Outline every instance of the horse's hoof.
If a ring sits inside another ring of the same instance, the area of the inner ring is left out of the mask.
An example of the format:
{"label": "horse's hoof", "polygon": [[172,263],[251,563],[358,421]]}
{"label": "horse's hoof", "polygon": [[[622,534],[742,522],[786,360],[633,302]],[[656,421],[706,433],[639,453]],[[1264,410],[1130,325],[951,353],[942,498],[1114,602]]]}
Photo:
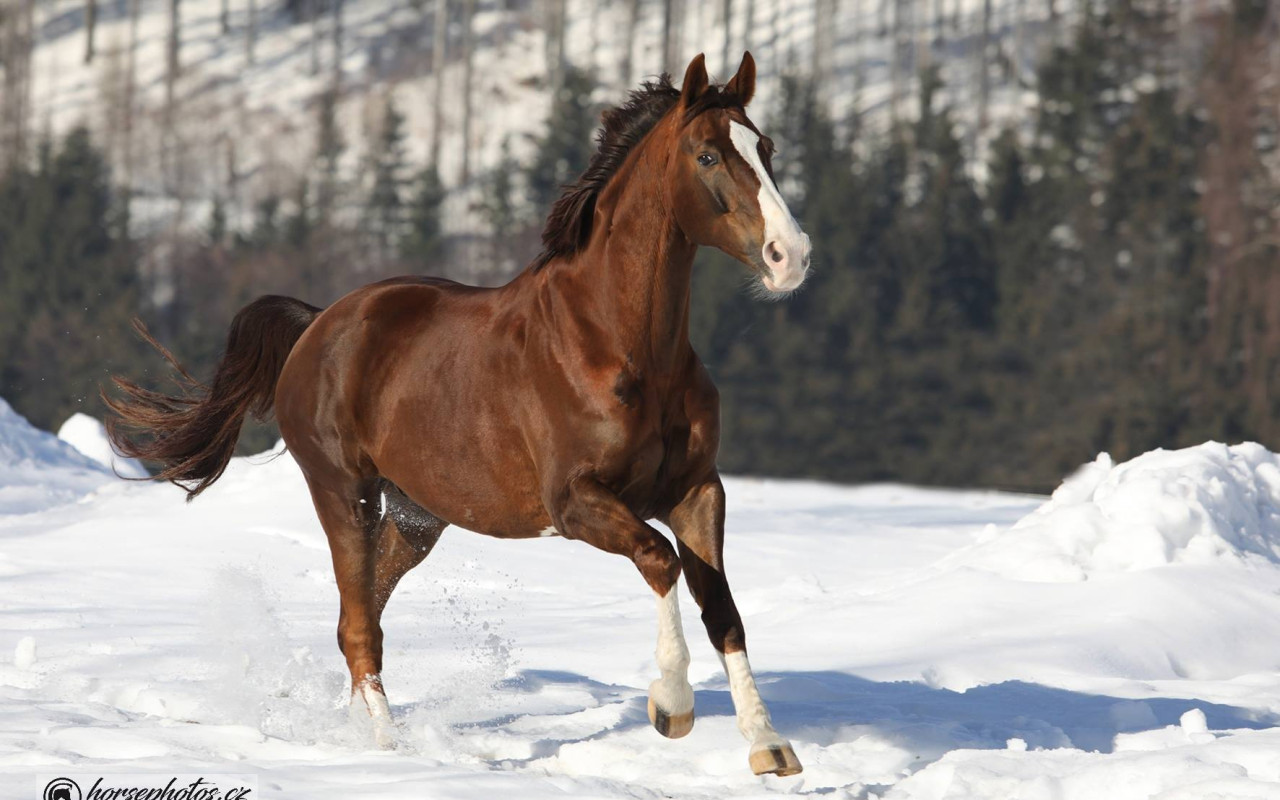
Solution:
{"label": "horse's hoof", "polygon": [[771,744],[757,749],[753,749],[749,757],[749,763],[754,774],[758,775],[771,774],[779,776],[788,776],[800,773],[803,769],[790,744],[784,742],[779,744]]}
{"label": "horse's hoof", "polygon": [[651,696],[648,702],[648,712],[649,718],[654,727],[659,733],[668,738],[675,739],[683,737],[691,732],[694,722],[694,714],[692,709],[688,712],[681,714],[670,714],[657,707]]}

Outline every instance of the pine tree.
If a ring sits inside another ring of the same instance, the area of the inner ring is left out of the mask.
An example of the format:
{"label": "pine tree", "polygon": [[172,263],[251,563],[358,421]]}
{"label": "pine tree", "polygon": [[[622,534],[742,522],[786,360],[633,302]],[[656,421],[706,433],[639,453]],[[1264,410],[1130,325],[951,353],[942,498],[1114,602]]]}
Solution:
{"label": "pine tree", "polygon": [[442,208],[446,195],[437,170],[432,166],[427,166],[419,174],[415,182],[415,189],[408,206],[408,230],[400,245],[400,257],[414,269],[428,271],[431,264],[443,254],[444,240],[441,218]]}
{"label": "pine tree", "polygon": [[512,254],[510,250],[510,238],[522,222],[521,210],[516,194],[516,179],[520,168],[510,151],[510,141],[503,139],[499,161],[482,177],[483,212],[490,227],[494,258],[494,266],[499,274],[510,272]]}
{"label": "pine tree", "polygon": [[73,130],[56,149],[50,141],[42,142],[35,170],[15,169],[0,184],[0,263],[4,263],[0,323],[0,394],[39,427],[54,427],[75,411],[96,408],[98,386],[111,371],[132,372],[139,356],[128,323],[139,302],[139,286],[128,243],[118,238],[107,164],[83,127]]}
{"label": "pine tree", "polygon": [[337,120],[338,95],[334,89],[330,88],[320,94],[317,107],[318,117],[318,129],[316,149],[317,182],[316,203],[317,216],[323,225],[330,223],[336,208],[339,190],[339,162],[346,147]]}
{"label": "pine tree", "polygon": [[382,260],[389,259],[405,232],[405,203],[404,199],[406,163],[404,117],[395,106],[393,97],[387,96],[382,121],[370,158],[373,179],[365,210],[366,228],[371,234]]}
{"label": "pine tree", "polygon": [[535,142],[535,156],[526,174],[527,185],[533,210],[532,216],[543,219],[565,184],[572,182],[585,168],[594,151],[593,136],[599,122],[599,108],[591,98],[596,84],[594,78],[585,71],[570,65],[565,71],[562,86],[553,99],[547,120],[547,129]]}

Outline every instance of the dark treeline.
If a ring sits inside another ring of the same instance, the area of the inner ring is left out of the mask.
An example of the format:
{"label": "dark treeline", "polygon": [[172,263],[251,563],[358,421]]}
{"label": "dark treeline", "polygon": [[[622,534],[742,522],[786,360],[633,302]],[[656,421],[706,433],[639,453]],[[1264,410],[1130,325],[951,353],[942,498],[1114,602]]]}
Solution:
{"label": "dark treeline", "polygon": [[[1211,37],[1201,66],[1188,77],[1170,8],[1117,2],[1089,14],[1073,37],[1043,60],[1030,126],[998,135],[981,163],[974,163],[936,98],[937,80],[924,76],[917,121],[895,127],[886,137],[860,141],[856,125],[842,138],[801,83],[784,92],[787,102],[770,129],[786,162],[780,177],[796,189],[798,215],[814,239],[816,274],[808,288],[787,303],[761,311],[731,292],[732,270],[703,269],[695,290],[695,337],[724,395],[726,471],[1044,489],[1101,450],[1120,458],[1211,439],[1277,441],[1274,394],[1280,326],[1276,313],[1276,185],[1266,170],[1275,134],[1274,98],[1262,95],[1264,4],[1242,0],[1203,29]],[[986,173],[981,187],[969,175]]]}
{"label": "dark treeline", "polygon": [[[1242,0],[1197,22],[1194,58],[1170,6],[1120,0],[1094,9],[1042,59],[1029,114],[989,141],[961,140],[935,73],[921,75],[917,114],[872,133],[856,119],[831,120],[808,79],[788,77],[779,108],[756,118],[779,146],[776,176],[815,245],[813,274],[803,291],[783,303],[761,304],[744,291],[746,270],[718,253],[704,253],[695,273],[693,331],[696,346],[722,389],[724,427],[721,462],[725,472],[1045,489],[1102,449],[1119,457],[1216,438],[1280,445],[1272,396],[1280,350],[1280,297],[1276,98],[1268,74],[1268,11],[1264,0]],[[568,68],[532,160],[522,166],[509,156],[485,176],[473,210],[487,221],[491,237],[461,241],[441,234],[440,209],[446,198],[434,169],[413,170],[404,157],[402,119],[388,100],[376,144],[356,179],[343,182],[336,166],[343,149],[330,102],[319,102],[314,166],[292,191],[260,200],[250,223],[232,224],[215,198],[204,235],[132,240],[123,199],[112,195],[106,170],[83,131],[42,149],[35,165],[11,169],[0,187],[0,394],[40,426],[55,427],[72,411],[95,405],[96,386],[110,370],[148,378],[158,364],[131,340],[127,320],[137,312],[197,374],[209,374],[234,311],[257,295],[278,291],[321,304],[384,274],[423,272],[493,282],[507,277],[534,253],[543,214],[557,192],[586,162],[600,108],[591,104],[592,76]],[[451,253],[484,251],[490,274],[450,274]],[[255,429],[244,447],[261,450],[271,434]]]}

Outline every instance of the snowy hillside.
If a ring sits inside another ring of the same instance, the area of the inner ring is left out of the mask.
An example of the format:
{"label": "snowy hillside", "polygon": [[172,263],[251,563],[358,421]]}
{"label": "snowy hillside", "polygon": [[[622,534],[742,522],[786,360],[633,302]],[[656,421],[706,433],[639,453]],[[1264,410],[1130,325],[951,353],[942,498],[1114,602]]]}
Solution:
{"label": "snowy hillside", "polygon": [[111,444],[103,423],[86,414],[78,413],[67,419],[58,431],[58,438],[95,462],[113,471],[116,475],[126,478],[138,478],[147,477],[148,473],[140,462],[117,454]]}
{"label": "snowy hillside", "polygon": [[6,401],[0,398],[0,515],[13,515],[36,512],[74,500],[111,480],[110,471],[51,434],[36,429],[10,407]]}
{"label": "snowy hillside", "polygon": [[[384,98],[391,93],[406,116],[410,158],[422,164],[433,132],[433,107],[442,106],[441,161],[446,185],[462,185],[464,69],[457,1],[449,28],[445,77],[440,98],[430,69],[435,3],[404,0],[346,0],[337,37],[329,13],[297,18],[279,0],[182,0],[180,7],[172,132],[167,134],[169,10],[168,0],[139,0],[136,25],[130,21],[131,0],[99,0],[93,61],[86,62],[85,5],[39,1],[35,5],[30,118],[36,131],[59,131],[87,122],[112,154],[118,174],[136,187],[138,218],[147,223],[204,224],[209,197],[223,196],[243,214],[268,191],[288,197],[294,180],[315,156],[317,96],[331,85],[339,66],[345,168],[353,179],[364,157]],[[884,126],[890,114],[914,115],[912,87],[925,64],[939,63],[961,124],[971,129],[981,116],[998,123],[1025,103],[1036,60],[1053,33],[1070,20],[1074,3],[996,1],[989,7],[989,100],[979,98],[984,3],[844,2],[801,0],[675,3],[678,72],[692,55],[705,51],[716,77],[729,78],[744,47],[755,51],[762,73],[755,115],[766,120],[784,71],[821,72],[825,100],[837,120],[861,110],[870,129]],[[468,190],[479,173],[498,162],[505,141],[517,157],[528,157],[529,134],[541,131],[550,104],[545,30],[551,2],[478,2],[474,19],[473,117],[467,138],[473,166]],[[593,72],[602,84],[601,101],[615,101],[642,79],[663,69],[663,5],[639,2],[633,38],[628,36],[631,3],[566,0],[565,60]],[[456,230],[475,224],[466,193],[457,193],[447,222]],[[630,52],[630,75],[620,73]]]}
{"label": "snowy hillside", "polygon": [[[1280,459],[1256,446],[1209,445],[1113,465],[1101,460],[1070,480],[1051,500],[995,493],[931,491],[889,485],[858,487],[731,479],[727,559],[764,694],[807,769],[796,778],[752,778],[717,659],[701,635],[693,603],[682,598],[698,707],[695,731],[680,741],[663,740],[647,723],[645,688],[655,675],[653,600],[629,563],[565,540],[496,541],[451,528],[427,562],[407,577],[386,612],[387,687],[401,727],[398,751],[372,751],[345,714],[345,669],[334,643],[337,601],[327,549],[296,467],[286,454],[237,459],[221,482],[190,505],[174,487],[110,481],[84,500],[24,515],[0,512],[0,798],[38,797],[35,775],[100,771],[257,774],[263,797],[347,798],[376,797],[758,797],[800,792],[834,798],[1096,800],[1131,798],[1280,798],[1280,596]],[[0,419],[0,486],[57,478],[67,498],[88,490],[77,456],[8,415]]]}

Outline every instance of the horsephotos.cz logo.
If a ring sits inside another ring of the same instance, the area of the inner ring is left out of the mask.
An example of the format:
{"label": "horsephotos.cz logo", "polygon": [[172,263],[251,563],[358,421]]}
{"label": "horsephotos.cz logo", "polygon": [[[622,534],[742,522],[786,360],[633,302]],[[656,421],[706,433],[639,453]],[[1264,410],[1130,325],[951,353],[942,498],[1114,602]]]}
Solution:
{"label": "horsephotos.cz logo", "polygon": [[121,774],[117,775],[74,775],[55,777],[39,777],[39,784],[44,786],[42,800],[256,800],[257,778],[251,775],[203,775]]}

